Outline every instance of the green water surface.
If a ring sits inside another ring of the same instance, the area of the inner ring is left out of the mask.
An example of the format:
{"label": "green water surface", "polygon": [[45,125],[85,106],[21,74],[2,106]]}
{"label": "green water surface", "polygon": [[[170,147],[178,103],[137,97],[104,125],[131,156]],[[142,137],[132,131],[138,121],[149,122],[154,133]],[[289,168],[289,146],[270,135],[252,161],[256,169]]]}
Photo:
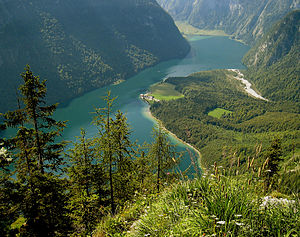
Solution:
{"label": "green water surface", "polygon": [[[242,56],[249,50],[249,47],[225,37],[195,36],[188,38],[192,48],[190,52],[183,60],[173,60],[161,63],[144,71],[120,84],[109,86],[95,90],[73,100],[65,107],[58,109],[55,114],[55,118],[59,120],[68,120],[67,127],[64,131],[63,136],[64,140],[74,141],[76,136],[80,135],[80,129],[85,128],[89,137],[96,134],[97,130],[91,123],[93,117],[92,113],[95,107],[104,107],[105,105],[102,99],[110,89],[113,96],[118,96],[114,107],[115,111],[119,109],[127,115],[128,121],[132,130],[132,140],[136,141],[140,144],[151,141],[151,136],[152,130],[156,122],[144,113],[148,109],[148,105],[139,99],[139,94],[146,92],[150,85],[158,82],[170,76],[186,76],[194,72],[205,70],[232,68],[243,69],[244,67],[241,63]],[[174,138],[170,136],[172,143],[177,144],[179,151],[187,150],[187,146]],[[189,155],[185,155],[180,166],[183,170],[190,165]]]}

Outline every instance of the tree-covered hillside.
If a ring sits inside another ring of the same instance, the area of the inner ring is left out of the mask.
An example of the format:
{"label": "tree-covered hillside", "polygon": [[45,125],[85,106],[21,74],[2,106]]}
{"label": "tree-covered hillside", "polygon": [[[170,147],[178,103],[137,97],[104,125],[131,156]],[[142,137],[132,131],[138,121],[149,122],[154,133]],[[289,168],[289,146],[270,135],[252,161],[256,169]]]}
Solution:
{"label": "tree-covered hillside", "polygon": [[[14,133],[10,138],[0,137],[0,235],[5,237],[14,236],[50,237],[73,236],[160,236],[243,236],[247,237],[284,236],[299,237],[299,150],[294,152],[292,156],[287,156],[286,139],[297,139],[293,132],[294,126],[299,126],[299,115],[294,115],[294,121],[285,121],[276,115],[271,126],[274,131],[286,130],[282,139],[276,138],[266,145],[258,143],[252,147],[253,151],[245,160],[246,148],[240,153],[233,148],[224,150],[222,157],[223,166],[216,162],[207,169],[200,170],[194,161],[195,179],[191,181],[186,175],[186,170],[181,170],[178,166],[182,156],[169,141],[167,133],[160,127],[153,129],[153,143],[140,146],[130,140],[132,132],[123,113],[119,111],[113,112],[112,107],[116,98],[112,98],[109,91],[104,98],[106,107],[95,109],[93,123],[99,132],[89,139],[82,128],[81,135],[65,150],[67,142],[57,140],[67,123],[54,119],[53,114],[58,106],[46,104],[45,96],[47,91],[45,81],[34,75],[28,65],[22,75],[23,84],[19,88],[19,108],[0,115],[1,117],[0,130],[15,128]],[[177,101],[184,100],[186,108],[178,108],[184,119],[199,119],[208,125],[239,128],[235,120],[244,121],[267,108],[266,104],[259,104],[234,89],[239,86],[233,78],[235,72],[219,70],[218,71],[198,73],[187,78],[172,78],[167,80],[186,96]],[[203,107],[219,103],[222,97],[225,99],[232,98],[225,107],[232,110],[229,117],[224,116],[218,120],[209,120],[203,115],[200,100],[204,100]],[[187,116],[188,109],[199,107],[197,114]],[[250,114],[244,111],[252,106],[260,106]],[[252,127],[240,126],[246,132],[256,127],[254,122]],[[193,137],[193,130],[185,129],[189,137]],[[261,137],[263,127],[255,132]],[[234,104],[242,104],[240,112]],[[276,113],[284,117],[289,113]],[[239,98],[243,103],[234,101]],[[207,93],[212,95],[209,100]],[[198,125],[196,121],[193,129]]]}
{"label": "tree-covered hillside", "polygon": [[162,7],[166,9],[174,18],[177,21],[185,21],[192,25],[201,29],[216,30],[214,29],[222,30],[238,39],[240,39],[247,43],[252,45],[266,33],[274,23],[283,17],[293,9],[296,9],[300,7],[300,0],[254,0],[250,1],[240,0],[158,0]]}
{"label": "tree-covered hillside", "polygon": [[47,80],[49,93],[47,98],[52,102],[58,102],[65,101],[82,93],[108,84],[121,79],[125,79],[146,67],[153,65],[161,61],[185,56],[189,50],[189,46],[185,39],[181,36],[171,17],[163,11],[159,5],[153,0],[148,1],[138,0],[68,0],[58,1],[42,0],[0,0],[0,80],[1,84],[0,93],[0,112],[16,106],[15,88],[19,85],[19,75],[23,70],[24,65],[30,64],[34,71]]}
{"label": "tree-covered hillside", "polygon": [[[235,72],[224,70],[217,70],[215,71],[206,71],[193,74],[187,77],[181,77],[169,78],[165,82],[174,85],[176,90],[185,96],[175,100],[162,101],[154,103],[151,107],[151,111],[155,117],[162,121],[163,125],[169,130],[185,141],[195,146],[202,154],[201,162],[202,166],[208,168],[216,162],[226,167],[230,167],[234,161],[235,163],[239,159],[242,165],[246,165],[248,156],[253,156],[255,152],[255,146],[267,147],[268,142],[275,137],[282,138],[282,144],[283,154],[288,161],[295,148],[299,147],[299,130],[300,128],[299,105],[294,103],[284,102],[270,102],[253,98],[246,94],[242,85],[239,81],[235,79]],[[263,160],[257,159],[260,163]]]}
{"label": "tree-covered hillside", "polygon": [[247,53],[243,60],[248,68],[247,77],[252,80],[263,95],[273,100],[287,100],[295,102],[300,102],[300,20],[300,10],[296,10],[287,15],[286,17],[273,26],[271,30]]}

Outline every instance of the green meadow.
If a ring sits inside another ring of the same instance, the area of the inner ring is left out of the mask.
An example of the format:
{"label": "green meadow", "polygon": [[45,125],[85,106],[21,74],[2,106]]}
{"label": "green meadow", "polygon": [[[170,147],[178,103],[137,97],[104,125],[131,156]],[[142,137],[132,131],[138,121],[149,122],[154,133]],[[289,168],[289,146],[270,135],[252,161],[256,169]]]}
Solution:
{"label": "green meadow", "polygon": [[175,90],[175,85],[168,83],[159,83],[152,85],[150,88],[151,93],[156,99],[163,100],[171,100],[178,99],[184,97],[184,95],[179,92]]}
{"label": "green meadow", "polygon": [[214,109],[215,110],[209,112],[208,115],[213,117],[215,118],[219,118],[217,119],[221,118],[225,113],[225,115],[228,114],[232,113],[231,111],[220,108],[218,108]]}

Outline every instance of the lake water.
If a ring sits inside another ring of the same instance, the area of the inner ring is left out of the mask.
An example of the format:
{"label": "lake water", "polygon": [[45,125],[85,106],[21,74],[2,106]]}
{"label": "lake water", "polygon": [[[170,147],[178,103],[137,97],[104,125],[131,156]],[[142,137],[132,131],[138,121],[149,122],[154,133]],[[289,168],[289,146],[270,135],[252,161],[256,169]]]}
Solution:
{"label": "lake water", "polygon": [[[139,99],[139,94],[146,92],[150,85],[160,81],[171,76],[186,76],[194,72],[206,70],[232,68],[243,69],[244,67],[241,63],[242,56],[249,50],[249,47],[225,37],[196,36],[188,38],[191,45],[191,51],[187,57],[181,60],[173,60],[161,63],[153,67],[146,69],[135,76],[118,85],[113,85],[95,90],[71,101],[66,107],[58,109],[55,114],[55,118],[59,120],[68,120],[67,127],[64,131],[62,139],[74,141],[75,137],[79,135],[81,127],[86,129],[88,136],[94,136],[97,132],[96,128],[91,124],[94,108],[104,107],[105,103],[102,99],[107,93],[109,89],[113,95],[118,97],[114,106],[114,110],[120,110],[127,115],[129,125],[132,129],[132,140],[136,141],[140,144],[151,141],[151,134],[156,122],[144,113],[148,110],[148,105]],[[172,143],[177,144],[179,151],[187,150],[187,146],[170,136]],[[190,165],[189,155],[185,155],[180,166],[183,170]]]}

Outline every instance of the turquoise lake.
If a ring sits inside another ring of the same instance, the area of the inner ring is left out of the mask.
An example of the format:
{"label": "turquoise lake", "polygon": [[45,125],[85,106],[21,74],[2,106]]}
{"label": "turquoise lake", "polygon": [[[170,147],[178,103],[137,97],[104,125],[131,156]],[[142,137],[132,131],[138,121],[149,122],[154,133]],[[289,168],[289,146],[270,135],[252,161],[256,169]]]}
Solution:
{"label": "turquoise lake", "polygon": [[[126,114],[129,124],[132,129],[132,140],[142,144],[145,142],[151,142],[151,138],[152,130],[156,122],[147,115],[148,105],[139,99],[139,94],[146,92],[150,85],[158,82],[168,77],[177,76],[186,76],[192,73],[205,70],[233,68],[240,69],[244,68],[241,62],[242,57],[250,48],[239,42],[231,40],[227,37],[196,36],[188,38],[192,48],[190,52],[183,60],[173,60],[161,63],[153,67],[146,69],[135,76],[118,85],[113,85],[95,90],[73,100],[65,107],[58,109],[55,114],[55,118],[59,120],[68,120],[67,127],[64,131],[63,136],[64,140],[74,141],[76,136],[80,135],[80,128],[86,129],[88,136],[94,136],[97,132],[96,128],[91,124],[94,108],[104,107],[105,103],[102,99],[110,89],[112,96],[117,97],[116,103],[114,105],[114,110],[120,110]],[[184,151],[189,148],[174,137],[170,136],[172,143],[177,144],[178,151]],[[181,169],[186,169],[190,164],[189,156],[186,153],[180,165]]]}

